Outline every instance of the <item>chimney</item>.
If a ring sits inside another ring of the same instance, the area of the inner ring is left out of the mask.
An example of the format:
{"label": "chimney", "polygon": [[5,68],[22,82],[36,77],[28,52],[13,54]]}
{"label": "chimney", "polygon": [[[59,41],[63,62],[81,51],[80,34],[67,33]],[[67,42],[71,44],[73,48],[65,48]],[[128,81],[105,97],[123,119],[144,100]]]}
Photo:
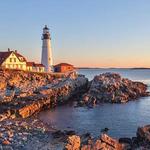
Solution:
{"label": "chimney", "polygon": [[10,52],[10,48],[8,48],[8,52]]}
{"label": "chimney", "polygon": [[15,53],[17,53],[17,50],[15,50]]}

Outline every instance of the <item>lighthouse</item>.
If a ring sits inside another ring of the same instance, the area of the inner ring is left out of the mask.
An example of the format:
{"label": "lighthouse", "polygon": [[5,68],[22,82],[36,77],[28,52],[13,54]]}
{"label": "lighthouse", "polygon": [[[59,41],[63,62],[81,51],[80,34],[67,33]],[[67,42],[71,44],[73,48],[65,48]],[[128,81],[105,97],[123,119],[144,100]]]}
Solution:
{"label": "lighthouse", "polygon": [[49,29],[46,24],[44,28],[43,27],[42,42],[42,55],[41,62],[45,67],[45,71],[47,72],[51,72],[53,70],[52,67],[53,64],[52,59],[52,52],[51,43],[51,39],[49,31]]}

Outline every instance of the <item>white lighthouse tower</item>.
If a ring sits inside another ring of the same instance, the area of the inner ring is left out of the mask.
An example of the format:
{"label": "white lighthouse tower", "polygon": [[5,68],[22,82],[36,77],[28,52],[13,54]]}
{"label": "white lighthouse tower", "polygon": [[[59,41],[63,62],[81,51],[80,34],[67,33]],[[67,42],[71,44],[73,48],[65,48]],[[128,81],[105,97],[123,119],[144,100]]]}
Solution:
{"label": "white lighthouse tower", "polygon": [[53,70],[52,67],[53,64],[52,59],[52,52],[51,43],[51,39],[49,31],[49,28],[45,25],[44,29],[43,27],[42,42],[43,40],[42,47],[42,57],[41,62],[45,67],[45,71],[47,72],[51,72]]}

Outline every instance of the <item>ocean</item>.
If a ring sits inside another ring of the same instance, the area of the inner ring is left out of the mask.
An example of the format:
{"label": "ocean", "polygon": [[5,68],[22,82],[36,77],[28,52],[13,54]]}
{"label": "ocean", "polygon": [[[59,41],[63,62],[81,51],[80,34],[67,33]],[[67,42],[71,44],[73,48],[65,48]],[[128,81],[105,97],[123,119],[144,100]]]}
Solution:
{"label": "ocean", "polygon": [[[88,132],[89,132],[94,136],[99,136],[101,132],[101,129],[105,128],[109,128],[108,134],[113,137],[119,138],[120,137],[132,137],[136,135],[136,131],[139,126],[144,126],[142,125],[150,124],[150,97],[145,97],[143,98],[139,98],[141,99],[135,101],[131,101],[125,104],[102,104],[95,107],[91,109],[82,107],[75,108],[71,105],[60,106],[54,109],[44,111],[39,114],[39,118],[44,122],[58,129],[65,130],[63,129],[71,130],[75,130],[77,133],[82,134]],[[103,73],[108,72],[112,72],[119,73],[122,77],[131,79],[132,80],[137,81],[141,81],[147,84],[148,86],[148,90],[150,90],[150,69],[80,69],[79,68],[78,73],[85,75],[89,80],[92,80],[94,76]]]}

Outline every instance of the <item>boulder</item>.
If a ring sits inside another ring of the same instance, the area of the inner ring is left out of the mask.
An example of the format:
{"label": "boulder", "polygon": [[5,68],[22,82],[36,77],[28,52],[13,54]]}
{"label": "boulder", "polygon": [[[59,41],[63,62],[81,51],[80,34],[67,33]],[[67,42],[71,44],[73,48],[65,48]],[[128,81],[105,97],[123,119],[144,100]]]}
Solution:
{"label": "boulder", "polygon": [[9,140],[4,140],[3,143],[4,145],[8,145],[11,144]]}
{"label": "boulder", "polygon": [[118,74],[114,73],[104,73],[99,75],[94,77],[94,78],[91,82],[90,88],[89,88],[88,92],[84,94],[82,100],[85,104],[90,105],[94,105],[97,103],[103,102],[110,103],[125,103],[129,101],[130,100],[134,100],[142,96],[148,96],[149,94],[147,91],[147,85],[143,84],[145,83],[131,81],[131,80],[123,78]]}
{"label": "boulder", "polygon": [[121,148],[121,144],[117,141],[119,140],[116,140],[110,137],[106,134],[102,134],[101,136],[101,140],[103,143],[107,143],[105,144],[113,148],[114,149],[118,149],[119,150]]}
{"label": "boulder", "polygon": [[81,135],[81,137],[76,135],[70,136],[68,138],[67,142],[65,146],[65,150],[94,150],[106,149],[107,150],[122,150],[124,149],[124,145],[120,144],[118,141],[118,140],[112,138],[105,134],[102,134],[100,138],[100,139],[91,138],[90,134],[89,133],[87,134]]}
{"label": "boulder", "polygon": [[10,117],[11,116],[11,112],[9,110],[5,112],[0,114],[0,121],[2,121]]}
{"label": "boulder", "polygon": [[76,135],[71,135],[73,136],[69,136],[68,139],[67,143],[64,149],[65,150],[80,150],[80,143],[81,145],[80,137]]}
{"label": "boulder", "polygon": [[150,146],[150,125],[145,125],[147,126],[139,127],[137,130],[137,137],[140,142],[144,142],[149,144]]}

